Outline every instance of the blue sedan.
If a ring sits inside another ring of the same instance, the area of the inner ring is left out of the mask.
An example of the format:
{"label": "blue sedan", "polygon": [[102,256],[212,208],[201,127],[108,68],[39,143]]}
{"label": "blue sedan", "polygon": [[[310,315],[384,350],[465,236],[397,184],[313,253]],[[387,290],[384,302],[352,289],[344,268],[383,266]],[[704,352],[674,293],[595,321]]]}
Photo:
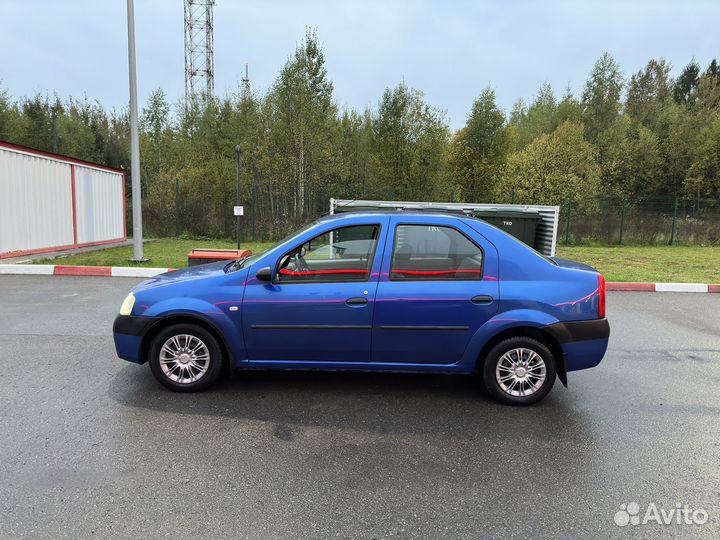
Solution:
{"label": "blue sedan", "polygon": [[140,364],[148,362],[155,377],[165,386],[175,391],[201,391],[211,386],[225,372],[235,369],[347,370],[408,372],[479,373],[489,394],[503,403],[526,406],[547,396],[557,378],[567,387],[567,372],[598,366],[606,351],[610,330],[605,315],[605,279],[588,265],[543,256],[511,236],[481,220],[454,214],[417,212],[364,212],[332,215],[321,218],[263,253],[229,263],[216,263],[163,274],[137,285],[125,300],[112,330],[119,357]]}

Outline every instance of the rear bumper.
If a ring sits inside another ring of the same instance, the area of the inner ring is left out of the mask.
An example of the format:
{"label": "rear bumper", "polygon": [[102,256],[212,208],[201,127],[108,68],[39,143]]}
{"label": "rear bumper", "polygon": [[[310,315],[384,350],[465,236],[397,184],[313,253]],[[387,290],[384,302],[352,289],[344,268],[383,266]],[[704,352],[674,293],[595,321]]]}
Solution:
{"label": "rear bumper", "polygon": [[579,341],[602,339],[608,339],[610,334],[610,328],[607,319],[595,319],[591,320],[560,322],[547,326],[547,330],[562,344]]}
{"label": "rear bumper", "polygon": [[121,358],[136,363],[143,363],[144,359],[142,356],[142,346],[143,338],[148,331],[160,318],[156,317],[150,317],[118,315],[115,320],[113,326],[113,336],[117,355]]}
{"label": "rear bumper", "polygon": [[557,340],[565,353],[567,361],[566,366],[566,371],[572,371],[590,368],[598,365],[604,356],[609,342],[610,329],[607,319],[598,319],[594,320],[561,322],[545,327]]}

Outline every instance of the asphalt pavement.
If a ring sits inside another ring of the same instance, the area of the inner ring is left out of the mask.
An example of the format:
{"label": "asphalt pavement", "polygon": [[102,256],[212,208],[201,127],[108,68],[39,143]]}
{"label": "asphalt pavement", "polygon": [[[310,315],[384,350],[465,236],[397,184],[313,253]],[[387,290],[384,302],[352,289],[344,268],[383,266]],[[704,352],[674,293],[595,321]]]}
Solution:
{"label": "asphalt pavement", "polygon": [[[332,373],[244,372],[203,394],[175,394],[157,385],[147,365],[137,366],[116,358],[111,335],[112,320],[135,279],[0,275],[0,538],[168,537],[259,538],[648,538],[667,537],[718,538],[720,527],[720,295],[671,293],[608,293],[608,313],[612,335],[608,354],[600,367],[570,374],[568,390],[558,384],[542,403],[525,409],[494,404],[472,376]],[[705,524],[641,523],[651,505],[667,514],[679,505],[706,512]],[[641,524],[619,526],[635,517]]]}

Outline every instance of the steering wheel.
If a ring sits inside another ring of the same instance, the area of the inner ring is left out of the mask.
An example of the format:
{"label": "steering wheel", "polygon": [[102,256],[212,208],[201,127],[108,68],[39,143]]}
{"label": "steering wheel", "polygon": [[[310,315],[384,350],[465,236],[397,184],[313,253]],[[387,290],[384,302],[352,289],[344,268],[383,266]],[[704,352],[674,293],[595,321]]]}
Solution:
{"label": "steering wheel", "polygon": [[294,256],[295,267],[296,267],[298,271],[300,271],[305,272],[311,270],[302,256],[300,251],[298,251]]}

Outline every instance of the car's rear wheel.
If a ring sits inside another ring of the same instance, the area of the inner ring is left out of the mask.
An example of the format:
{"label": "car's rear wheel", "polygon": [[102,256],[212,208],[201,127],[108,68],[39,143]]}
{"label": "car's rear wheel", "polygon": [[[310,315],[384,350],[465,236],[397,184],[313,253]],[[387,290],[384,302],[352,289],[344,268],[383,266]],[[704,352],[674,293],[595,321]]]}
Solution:
{"label": "car's rear wheel", "polygon": [[544,344],[535,339],[523,337],[513,337],[500,342],[491,349],[485,360],[483,368],[483,381],[489,393],[497,400],[503,403],[513,405],[529,405],[537,402],[544,398],[551,390],[556,377],[555,361],[552,353]]}
{"label": "car's rear wheel", "polygon": [[217,340],[210,332],[198,325],[182,323],[170,326],[162,330],[154,337],[149,349],[149,361],[152,373],[160,383],[172,390],[182,392],[198,392],[206,389],[216,382],[222,371],[222,352]]}

